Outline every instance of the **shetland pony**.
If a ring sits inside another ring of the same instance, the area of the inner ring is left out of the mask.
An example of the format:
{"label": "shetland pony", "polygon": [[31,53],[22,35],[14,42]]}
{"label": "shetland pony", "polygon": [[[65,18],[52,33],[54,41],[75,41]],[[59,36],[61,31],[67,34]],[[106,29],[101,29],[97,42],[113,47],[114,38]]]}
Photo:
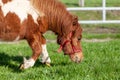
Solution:
{"label": "shetland pony", "polygon": [[82,50],[80,42],[82,37],[82,30],[79,23],[78,22],[78,18],[75,16],[74,16],[67,11],[65,6],[60,2],[56,0],[0,0],[0,41],[16,41],[26,39],[33,52],[31,57],[27,60],[28,59],[24,59],[24,61],[21,65],[21,69],[26,69],[33,66],[40,55],[41,55],[42,59],[42,63],[50,64],[51,60],[48,54],[46,46],[46,40],[43,35],[46,31],[50,30],[54,32],[57,36],[57,42],[60,46],[60,48],[58,50],[59,53],[62,49],[65,55],[69,55],[71,60],[77,63],[79,63],[82,59],[83,57]]}

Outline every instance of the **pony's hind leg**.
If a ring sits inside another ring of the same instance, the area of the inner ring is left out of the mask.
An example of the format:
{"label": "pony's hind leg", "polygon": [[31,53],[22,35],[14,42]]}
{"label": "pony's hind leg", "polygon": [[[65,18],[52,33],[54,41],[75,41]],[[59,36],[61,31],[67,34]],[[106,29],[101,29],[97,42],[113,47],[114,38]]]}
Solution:
{"label": "pony's hind leg", "polygon": [[46,44],[42,44],[42,53],[40,57],[40,61],[43,63],[44,63],[49,66],[50,66],[51,61],[49,56],[48,53],[47,49]]}

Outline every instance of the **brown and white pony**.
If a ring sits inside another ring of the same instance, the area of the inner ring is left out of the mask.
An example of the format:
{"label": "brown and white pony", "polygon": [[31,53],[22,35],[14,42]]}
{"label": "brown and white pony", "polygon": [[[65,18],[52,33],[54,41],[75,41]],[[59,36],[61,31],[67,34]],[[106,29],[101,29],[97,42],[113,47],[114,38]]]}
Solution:
{"label": "brown and white pony", "polygon": [[60,46],[59,51],[63,50],[64,54],[69,55],[72,61],[79,63],[82,59],[83,58],[81,46],[80,41],[82,37],[82,30],[78,21],[77,17],[76,17],[72,15],[67,11],[65,6],[60,2],[56,0],[0,0],[0,41],[16,41],[24,39],[27,40],[28,43],[32,49],[33,53],[31,57],[27,61],[25,58],[23,65],[22,63],[21,68],[26,69],[33,66],[35,62],[41,54],[42,59],[42,63],[49,63],[49,65],[51,61],[46,48],[46,41],[43,35],[46,31],[50,30],[54,32],[57,36],[57,42]]}

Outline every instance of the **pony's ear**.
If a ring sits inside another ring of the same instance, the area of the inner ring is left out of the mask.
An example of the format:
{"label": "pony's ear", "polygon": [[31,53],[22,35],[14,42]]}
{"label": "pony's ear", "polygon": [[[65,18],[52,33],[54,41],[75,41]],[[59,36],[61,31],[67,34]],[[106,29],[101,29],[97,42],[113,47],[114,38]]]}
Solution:
{"label": "pony's ear", "polygon": [[74,27],[77,23],[78,25],[78,17],[77,16],[73,16],[73,25]]}

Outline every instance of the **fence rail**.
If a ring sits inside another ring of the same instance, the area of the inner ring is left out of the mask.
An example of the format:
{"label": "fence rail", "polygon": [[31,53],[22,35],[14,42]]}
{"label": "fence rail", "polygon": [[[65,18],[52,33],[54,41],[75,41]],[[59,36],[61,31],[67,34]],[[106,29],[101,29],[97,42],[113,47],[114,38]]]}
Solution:
{"label": "fence rail", "polygon": [[99,10],[97,11],[102,11],[102,20],[80,20],[79,23],[84,24],[96,24],[109,23],[115,23],[120,24],[120,20],[106,20],[106,12],[110,10],[120,10],[120,7],[106,7],[106,0],[102,0],[102,7],[79,7],[67,8],[68,11],[82,11],[80,10],[85,11],[89,11],[90,10],[95,11]]}

